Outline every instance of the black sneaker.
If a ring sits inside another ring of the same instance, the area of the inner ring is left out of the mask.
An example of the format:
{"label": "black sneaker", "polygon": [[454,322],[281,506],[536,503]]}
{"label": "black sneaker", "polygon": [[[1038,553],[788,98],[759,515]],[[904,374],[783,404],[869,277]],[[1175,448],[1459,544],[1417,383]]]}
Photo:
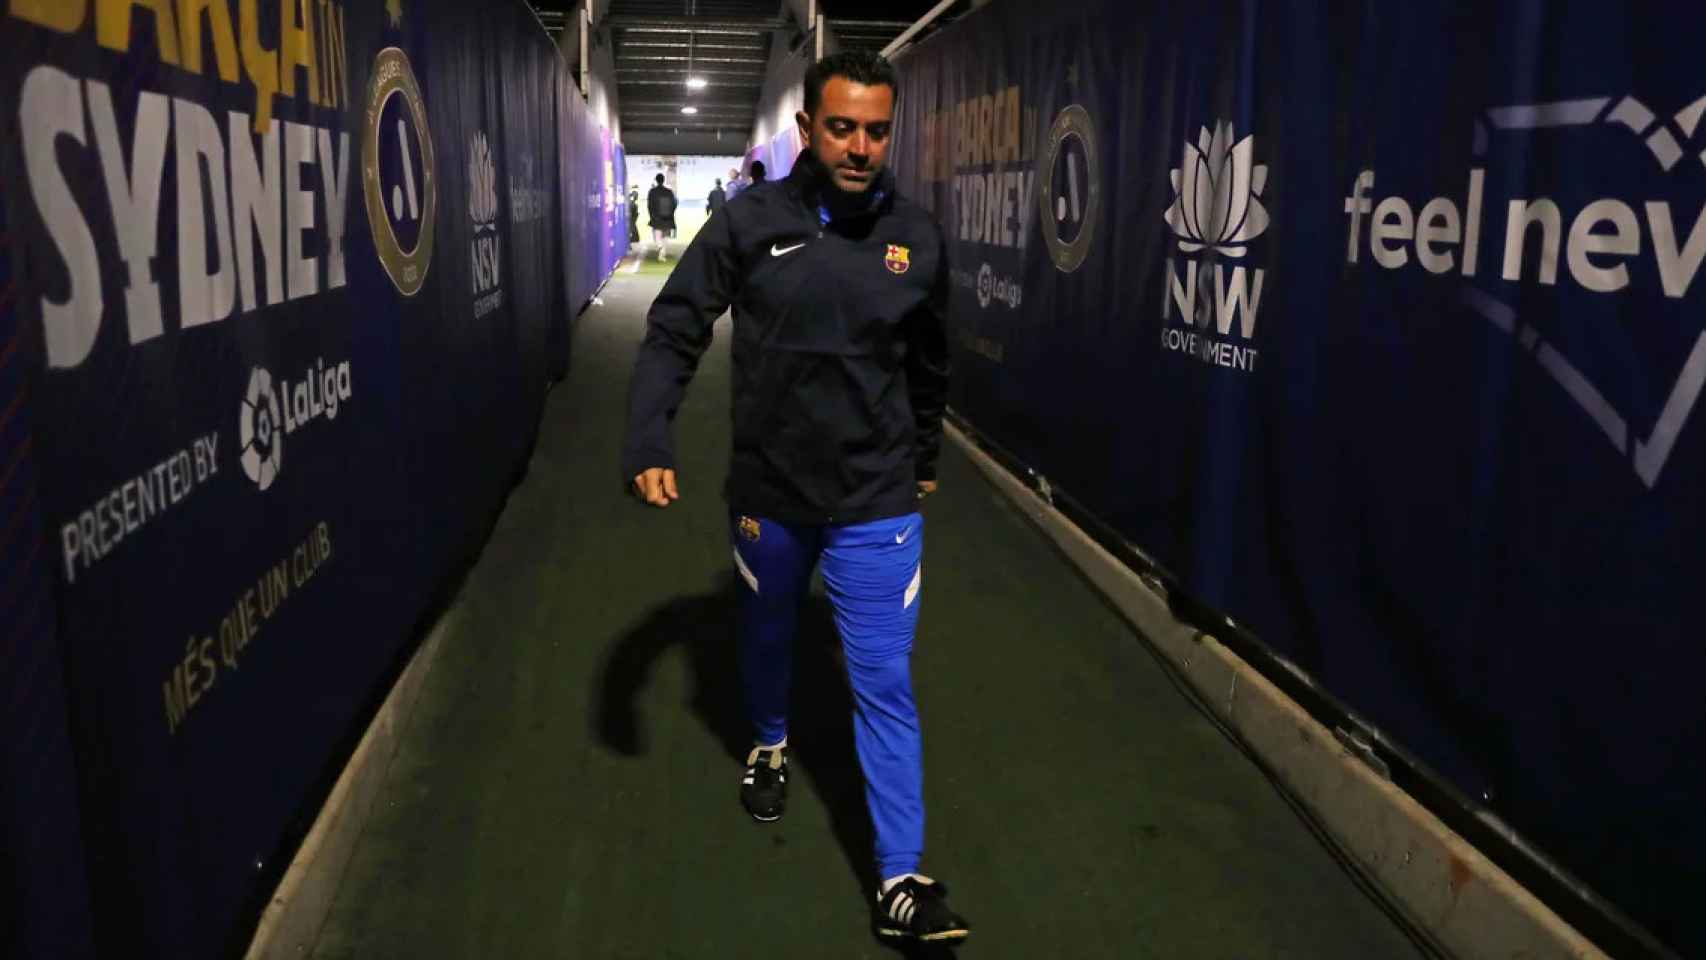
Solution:
{"label": "black sneaker", "polygon": [[950,909],[945,900],[947,891],[943,884],[915,874],[898,882],[879,898],[876,909],[875,932],[884,937],[932,942],[956,943],[969,936],[969,924]]}
{"label": "black sneaker", "polygon": [[754,819],[761,822],[772,822],[780,819],[785,809],[787,774],[787,748],[783,746],[774,749],[754,748],[749,755],[741,789],[741,799],[745,808]]}

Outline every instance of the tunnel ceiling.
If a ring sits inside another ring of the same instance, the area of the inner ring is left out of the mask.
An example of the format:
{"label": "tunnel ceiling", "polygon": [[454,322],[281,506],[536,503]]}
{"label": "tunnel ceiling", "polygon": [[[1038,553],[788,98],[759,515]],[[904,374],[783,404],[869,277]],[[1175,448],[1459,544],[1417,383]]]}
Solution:
{"label": "tunnel ceiling", "polygon": [[[613,41],[623,131],[678,130],[685,132],[720,132],[735,139],[734,152],[739,152],[752,127],[767,64],[774,43],[788,43],[796,32],[793,22],[783,13],[780,0],[611,0],[605,24]],[[690,74],[708,82],[704,90],[689,90],[685,84]],[[681,109],[689,104],[699,109],[696,116],[682,115]]]}
{"label": "tunnel ceiling", "polygon": [[[624,132],[669,131],[722,134],[743,145],[753,128],[766,68],[776,44],[792,49],[810,41],[787,11],[786,0],[610,0],[595,7],[614,47],[621,126]],[[820,0],[823,13],[843,48],[881,49],[933,6],[935,0]],[[533,0],[546,26],[556,32],[578,4],[573,0]],[[690,74],[705,79],[705,89],[689,90],[686,82]],[[970,5],[962,0],[940,22],[944,23]],[[680,112],[689,104],[698,109],[694,116]]]}

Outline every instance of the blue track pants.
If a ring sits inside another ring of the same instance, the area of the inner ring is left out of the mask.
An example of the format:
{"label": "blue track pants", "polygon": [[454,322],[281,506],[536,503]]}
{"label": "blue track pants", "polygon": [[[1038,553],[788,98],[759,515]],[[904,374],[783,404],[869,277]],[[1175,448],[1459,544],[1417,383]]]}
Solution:
{"label": "blue track pants", "polygon": [[735,516],[730,520],[735,564],[743,582],[739,618],[741,672],[756,744],[778,744],[787,735],[787,710],[796,622],[814,564],[820,563],[843,649],[855,705],[855,745],[864,776],[880,880],[917,871],[922,852],[924,822],[921,732],[911,685],[909,661],[920,602],[923,517],[917,513],[854,525],[794,526],[765,519]]}

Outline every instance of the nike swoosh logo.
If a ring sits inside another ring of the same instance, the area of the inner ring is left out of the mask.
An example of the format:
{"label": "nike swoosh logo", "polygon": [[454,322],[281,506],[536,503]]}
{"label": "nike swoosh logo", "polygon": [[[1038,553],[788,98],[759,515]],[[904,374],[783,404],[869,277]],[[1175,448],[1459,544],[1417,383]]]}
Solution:
{"label": "nike swoosh logo", "polygon": [[782,247],[773,244],[772,248],[770,252],[773,257],[779,257],[804,247],[806,243],[800,243],[787,247]]}
{"label": "nike swoosh logo", "polygon": [[910,533],[910,528],[909,528],[896,534],[895,541],[898,544],[903,544]]}

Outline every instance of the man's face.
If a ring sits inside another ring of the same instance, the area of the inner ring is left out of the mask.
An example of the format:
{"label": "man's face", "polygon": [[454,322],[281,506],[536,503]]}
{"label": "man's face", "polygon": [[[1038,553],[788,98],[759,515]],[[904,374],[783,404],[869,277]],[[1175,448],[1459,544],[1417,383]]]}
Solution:
{"label": "man's face", "polygon": [[894,89],[886,84],[870,86],[854,82],[844,77],[834,75],[825,84],[815,115],[797,114],[800,129],[815,157],[829,172],[836,187],[845,192],[860,193],[869,189],[884,166],[892,132]]}

